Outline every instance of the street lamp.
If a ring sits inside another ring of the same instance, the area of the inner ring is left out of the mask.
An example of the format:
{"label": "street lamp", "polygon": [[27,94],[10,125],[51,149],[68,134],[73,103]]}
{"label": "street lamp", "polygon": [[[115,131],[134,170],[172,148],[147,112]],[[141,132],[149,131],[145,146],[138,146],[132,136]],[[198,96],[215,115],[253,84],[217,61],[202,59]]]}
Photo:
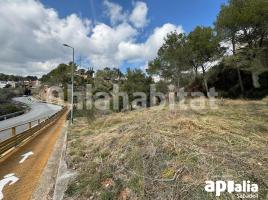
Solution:
{"label": "street lamp", "polygon": [[63,46],[70,48],[73,50],[73,59],[71,71],[71,125],[73,122],[73,103],[74,87],[74,48],[66,44],[63,44]]}

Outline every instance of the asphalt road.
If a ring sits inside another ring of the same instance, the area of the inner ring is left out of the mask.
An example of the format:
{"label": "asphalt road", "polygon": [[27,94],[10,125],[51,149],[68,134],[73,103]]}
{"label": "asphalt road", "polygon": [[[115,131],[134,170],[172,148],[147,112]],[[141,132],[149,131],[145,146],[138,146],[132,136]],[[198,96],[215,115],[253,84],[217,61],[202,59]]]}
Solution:
{"label": "asphalt road", "polygon": [[[31,121],[41,119],[45,120],[44,119],[52,115],[61,109],[61,106],[45,103],[40,102],[32,97],[18,97],[13,99],[13,100],[21,102],[26,104],[30,107],[30,111],[22,115],[2,121],[0,121],[0,131],[7,128],[12,127]],[[10,137],[11,135],[11,130],[7,130],[0,132],[0,142],[2,139],[2,141]],[[18,134],[28,129],[28,124],[20,126],[16,127],[16,133]],[[38,122],[36,121],[32,123],[32,126],[36,125]]]}
{"label": "asphalt road", "polygon": [[[21,146],[17,148],[12,152],[4,157],[0,159],[0,199],[9,200],[26,200],[30,199],[38,184],[42,173],[52,152],[55,145],[65,126],[66,117],[67,113],[64,113],[56,122],[48,126],[43,129],[36,135]],[[37,199],[48,199],[44,196],[41,196]],[[25,155],[31,153],[28,157],[25,158]],[[52,180],[56,177],[51,177]]]}

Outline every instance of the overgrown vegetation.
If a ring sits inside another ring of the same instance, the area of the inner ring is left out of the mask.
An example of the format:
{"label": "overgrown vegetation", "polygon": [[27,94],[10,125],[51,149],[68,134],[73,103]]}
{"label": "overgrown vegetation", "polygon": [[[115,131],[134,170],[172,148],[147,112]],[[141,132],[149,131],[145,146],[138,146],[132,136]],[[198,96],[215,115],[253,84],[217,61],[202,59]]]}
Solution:
{"label": "overgrown vegetation", "polygon": [[21,106],[12,104],[10,103],[3,103],[5,104],[0,104],[0,116],[3,115],[4,115],[20,111],[24,110],[23,109]]}
{"label": "overgrown vegetation", "polygon": [[[40,80],[41,80],[43,84],[48,84],[46,85],[54,86],[59,84],[65,88],[67,87],[67,84],[71,84],[71,76],[72,62],[71,62],[67,64],[62,63],[57,66],[57,67],[47,74],[42,76]],[[79,86],[87,84],[92,83],[92,76],[93,72],[89,70],[87,71],[86,72],[83,68],[81,71],[81,75],[79,74],[77,69],[77,65],[75,63],[74,68],[74,82],[76,86]]]}
{"label": "overgrown vegetation", "polygon": [[[175,111],[171,113],[167,107],[154,107],[144,110],[101,116],[90,122],[85,118],[76,118],[74,127],[70,130],[68,146],[68,167],[78,172],[78,176],[70,184],[66,193],[66,198],[79,199],[197,199],[215,199],[215,194],[204,192],[205,180],[233,180],[237,182],[244,180],[249,180],[258,184],[260,189],[258,193],[260,199],[267,199],[268,179],[267,167],[268,163],[267,150],[268,115],[267,99],[260,101],[226,100],[216,110],[204,109],[200,110],[182,109],[177,105]],[[222,193],[221,199],[236,199],[234,194]]]}
{"label": "overgrown vegetation", "polygon": [[1,73],[0,74],[0,81],[21,81],[25,80],[30,81],[28,80],[34,81],[38,79],[36,76],[26,76],[26,77],[15,75],[9,75]]}
{"label": "overgrown vegetation", "polygon": [[23,89],[21,88],[12,89],[10,88],[2,88],[4,89],[0,89],[0,115],[4,115],[15,112],[20,111],[24,109],[21,104],[15,104],[11,102],[12,98],[19,96],[23,94]]}
{"label": "overgrown vegetation", "polygon": [[[66,192],[65,198],[78,199],[179,199],[215,199],[215,194],[206,192],[204,188],[206,180],[233,180],[237,183],[247,179],[259,185],[258,199],[268,199],[267,147],[268,117],[268,98],[261,100],[219,100],[217,109],[182,109],[178,101],[172,113],[167,106],[162,107],[158,106],[135,111],[96,116],[93,110],[89,111],[82,110],[86,117],[77,116],[74,125],[70,131],[68,145],[68,167],[78,172],[78,176],[70,184]],[[177,92],[182,86],[188,91],[200,91],[206,93],[210,87],[215,87],[221,97],[261,99],[268,94],[268,62],[267,58],[268,46],[268,0],[230,0],[228,4],[222,6],[215,22],[215,27],[206,27],[198,26],[188,34],[178,34],[174,32],[168,34],[155,59],[149,63],[147,74],[139,70],[128,70],[125,74],[116,69],[107,68],[97,71],[92,83],[94,92],[103,91],[113,95],[113,84],[116,83],[121,87],[121,91],[127,92],[130,97],[133,101],[133,92],[143,92],[148,96],[149,84],[153,82],[152,75],[161,79],[156,84],[157,91],[167,93],[169,83],[174,85]],[[234,193],[225,192],[217,199],[237,199]],[[121,105],[116,111],[120,111],[126,107]],[[198,99],[187,99],[192,102]]]}
{"label": "overgrown vegetation", "polygon": [[[166,37],[165,42],[158,52],[157,58],[150,62],[147,72],[152,75],[158,75],[167,82],[182,86],[186,86],[190,91],[194,88],[198,88],[207,93],[209,87],[214,87],[217,89],[223,89],[224,96],[235,97],[239,97],[244,96],[250,98],[259,97],[261,98],[267,95],[268,82],[259,83],[258,80],[261,76],[267,79],[268,63],[267,57],[268,53],[268,3],[266,0],[230,0],[228,4],[222,6],[215,22],[215,28],[198,26],[191,32],[187,35],[183,34],[171,33]],[[233,76],[233,70],[236,70],[236,81],[228,87],[222,88],[218,85],[209,84],[208,82],[213,83],[220,81],[227,85],[229,83],[224,81],[224,77],[219,74],[225,69],[225,76]],[[186,84],[181,84],[181,78],[190,73],[194,74],[194,79],[190,78]],[[211,76],[210,70],[219,70],[215,73]],[[211,67],[213,62],[217,62],[217,67]],[[200,85],[200,70],[203,80]],[[247,78],[248,73],[251,77]],[[248,91],[248,85],[251,85]]]}

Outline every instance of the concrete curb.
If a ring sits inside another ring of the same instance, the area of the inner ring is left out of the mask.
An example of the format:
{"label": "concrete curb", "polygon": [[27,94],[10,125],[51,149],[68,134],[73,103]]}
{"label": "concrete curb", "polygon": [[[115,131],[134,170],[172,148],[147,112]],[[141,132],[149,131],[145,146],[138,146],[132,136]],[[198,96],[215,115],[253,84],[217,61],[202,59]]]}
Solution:
{"label": "concrete curb", "polygon": [[64,142],[63,147],[62,145],[62,150],[59,164],[58,171],[55,184],[53,196],[52,200],[62,200],[64,196],[66,190],[68,186],[69,181],[73,178],[75,177],[76,173],[74,172],[72,172],[68,169],[66,161],[67,142],[67,137],[68,131],[65,131]]}

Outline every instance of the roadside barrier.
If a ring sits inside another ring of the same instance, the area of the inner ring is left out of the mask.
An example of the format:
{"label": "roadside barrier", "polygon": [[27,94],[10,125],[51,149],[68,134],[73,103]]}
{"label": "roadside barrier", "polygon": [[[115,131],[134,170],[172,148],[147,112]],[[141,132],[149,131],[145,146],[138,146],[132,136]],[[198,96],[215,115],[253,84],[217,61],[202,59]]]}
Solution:
{"label": "roadside barrier", "polygon": [[[11,137],[0,142],[0,156],[4,153],[15,147],[19,145],[24,141],[32,136],[43,128],[47,126],[47,125],[51,125],[55,123],[67,110],[67,107],[63,107],[60,111],[56,113],[42,121],[40,121],[44,118],[32,121],[15,126],[0,130],[0,135],[1,133],[1,132],[5,132],[9,130],[11,130]],[[28,129],[18,134],[16,133],[16,129],[18,126],[27,125],[28,123]],[[37,122],[38,124],[34,126],[33,127],[33,122]]]}

